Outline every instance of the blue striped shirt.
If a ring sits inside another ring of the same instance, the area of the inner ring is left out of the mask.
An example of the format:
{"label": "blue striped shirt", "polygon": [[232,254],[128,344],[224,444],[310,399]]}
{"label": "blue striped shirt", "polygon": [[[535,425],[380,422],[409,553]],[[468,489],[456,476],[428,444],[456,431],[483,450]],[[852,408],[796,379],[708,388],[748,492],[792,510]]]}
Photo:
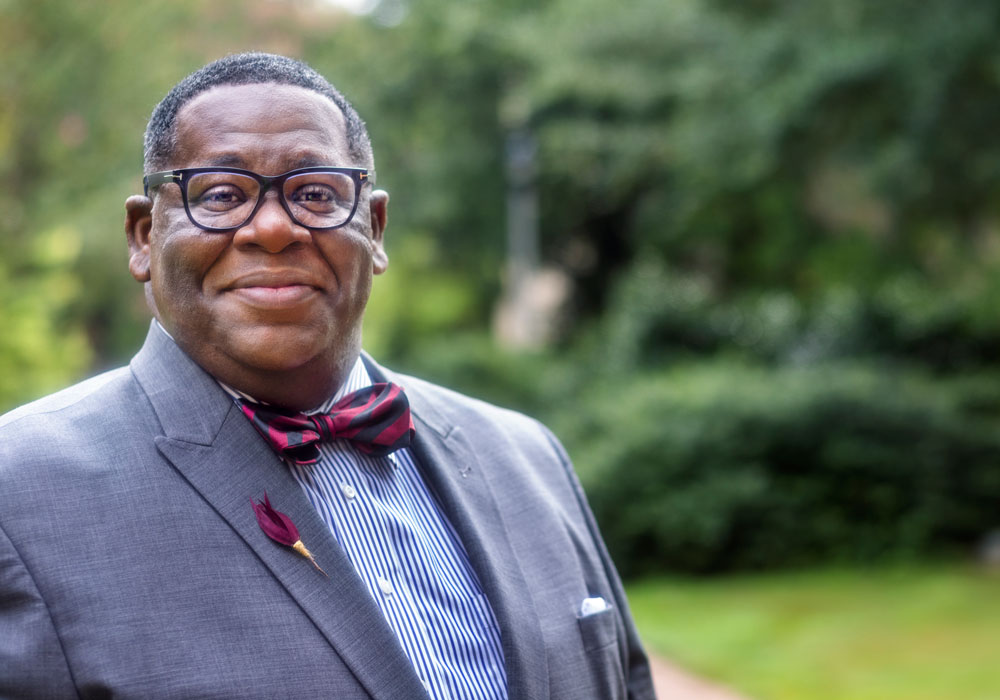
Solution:
{"label": "blue striped shirt", "polygon": [[[384,458],[373,458],[356,450],[343,440],[320,444],[320,461],[310,465],[289,465],[292,474],[344,550],[393,631],[433,700],[504,700],[507,696],[507,683],[498,624],[456,532],[445,517],[419,471],[410,449],[401,449]],[[314,412],[326,410],[339,398],[373,383],[360,357],[338,393]]]}

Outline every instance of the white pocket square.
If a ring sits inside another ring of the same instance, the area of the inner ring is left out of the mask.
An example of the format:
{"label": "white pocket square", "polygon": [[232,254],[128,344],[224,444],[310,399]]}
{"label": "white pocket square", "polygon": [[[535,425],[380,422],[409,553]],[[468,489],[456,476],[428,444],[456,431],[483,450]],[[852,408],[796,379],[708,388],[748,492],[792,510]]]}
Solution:
{"label": "white pocket square", "polygon": [[580,610],[580,617],[586,617],[597,614],[606,610],[610,607],[603,597],[598,596],[585,598],[582,602]]}

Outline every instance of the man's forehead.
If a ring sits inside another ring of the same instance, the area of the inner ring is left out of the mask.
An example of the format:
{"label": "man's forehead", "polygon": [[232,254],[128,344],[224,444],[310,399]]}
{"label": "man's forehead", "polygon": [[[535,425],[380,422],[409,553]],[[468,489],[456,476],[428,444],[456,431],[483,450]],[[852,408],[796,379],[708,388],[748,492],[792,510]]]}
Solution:
{"label": "man's forehead", "polygon": [[214,165],[250,168],[251,162],[260,162],[259,154],[280,150],[283,163],[294,163],[293,167],[329,164],[333,156],[338,161],[349,157],[349,146],[346,133],[346,121],[340,109],[327,97],[309,89],[296,86],[269,84],[229,85],[212,88],[194,98],[178,113],[176,150],[177,165]]}
{"label": "man's forehead", "polygon": [[217,85],[191,98],[179,111],[177,117],[178,125],[193,119],[224,120],[231,123],[237,123],[241,120],[261,116],[280,117],[295,114],[316,122],[317,127],[329,128],[333,127],[342,133],[346,133],[346,120],[340,108],[328,97],[306,87],[277,83],[254,83],[242,85]]}

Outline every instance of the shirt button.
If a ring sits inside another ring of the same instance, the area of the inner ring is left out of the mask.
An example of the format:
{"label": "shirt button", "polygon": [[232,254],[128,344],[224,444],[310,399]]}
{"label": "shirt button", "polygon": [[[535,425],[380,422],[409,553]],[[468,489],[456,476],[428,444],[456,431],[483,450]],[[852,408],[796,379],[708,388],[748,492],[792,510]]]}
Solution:
{"label": "shirt button", "polygon": [[340,486],[343,495],[348,499],[353,499],[357,496],[357,492],[355,488],[349,484],[345,483],[341,483]]}
{"label": "shirt button", "polygon": [[394,588],[391,582],[383,577],[379,576],[377,580],[378,585],[382,593],[386,596],[391,596],[394,592]]}

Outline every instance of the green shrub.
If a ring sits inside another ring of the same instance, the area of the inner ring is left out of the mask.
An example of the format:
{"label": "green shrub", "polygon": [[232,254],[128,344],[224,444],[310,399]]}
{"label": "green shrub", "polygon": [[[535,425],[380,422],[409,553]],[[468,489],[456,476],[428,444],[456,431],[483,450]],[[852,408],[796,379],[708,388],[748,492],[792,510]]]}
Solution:
{"label": "green shrub", "polygon": [[574,459],[601,527],[623,575],[670,570],[701,572],[794,565],[825,560],[861,560],[937,553],[970,545],[1000,523],[1000,432],[979,398],[996,379],[942,383],[910,371],[858,366],[769,369],[736,364],[704,363],[637,377],[585,393],[552,418]]}

